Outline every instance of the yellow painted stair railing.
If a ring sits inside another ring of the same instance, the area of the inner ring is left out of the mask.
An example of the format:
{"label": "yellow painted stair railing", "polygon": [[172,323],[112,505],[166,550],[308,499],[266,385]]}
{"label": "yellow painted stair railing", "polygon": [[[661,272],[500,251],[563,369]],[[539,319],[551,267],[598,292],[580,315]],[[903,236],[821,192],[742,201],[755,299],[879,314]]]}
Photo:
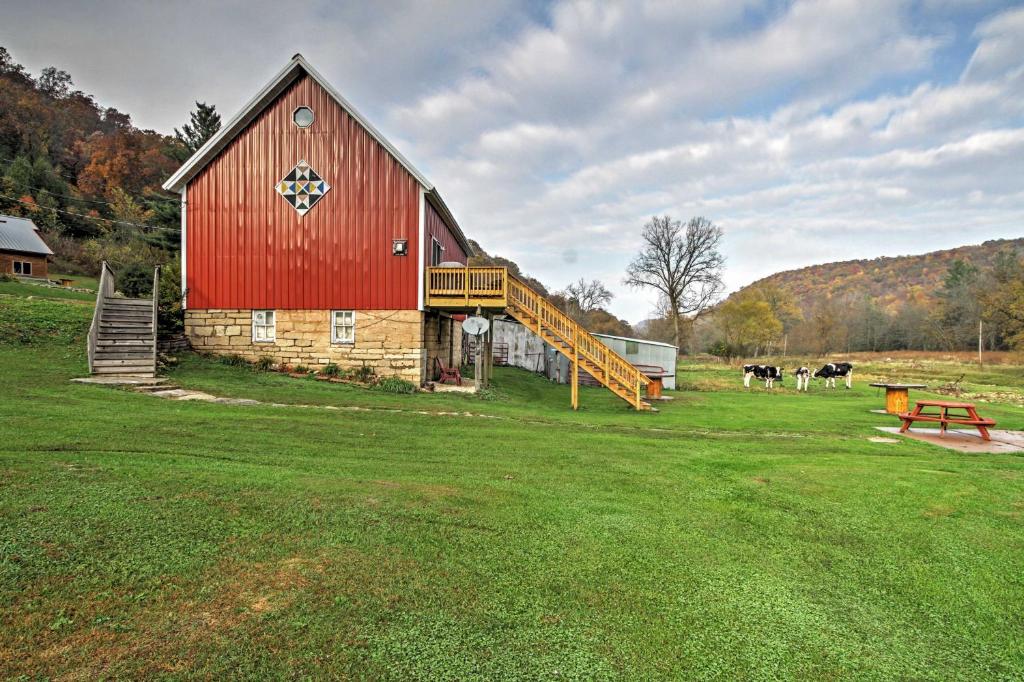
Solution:
{"label": "yellow painted stair railing", "polygon": [[582,369],[637,410],[651,409],[651,405],[642,398],[650,380],[630,363],[595,337],[570,317],[546,300],[543,296],[502,267],[432,267],[427,269],[424,304],[432,308],[471,312],[476,309],[500,310],[517,319],[568,358],[573,363],[571,381],[573,408],[578,407],[578,370]]}

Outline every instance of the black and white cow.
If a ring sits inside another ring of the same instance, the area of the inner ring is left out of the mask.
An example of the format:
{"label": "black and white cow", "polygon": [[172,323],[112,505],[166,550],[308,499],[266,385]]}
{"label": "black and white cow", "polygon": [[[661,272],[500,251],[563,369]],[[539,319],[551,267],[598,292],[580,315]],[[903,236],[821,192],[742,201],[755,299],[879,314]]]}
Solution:
{"label": "black and white cow", "polygon": [[749,388],[751,378],[756,378],[760,380],[764,380],[766,388],[772,388],[775,381],[783,382],[783,368],[763,365],[744,365],[744,386]]}
{"label": "black and white cow", "polygon": [[844,377],[847,389],[852,388],[852,379],[853,365],[846,362],[830,363],[825,365],[820,369],[814,372],[813,377],[818,378],[824,378],[826,389],[830,384],[833,389],[836,387],[836,377]]}
{"label": "black and white cow", "polygon": [[750,388],[750,380],[755,376],[755,370],[764,366],[760,365],[748,364],[743,366],[743,373],[744,387]]}
{"label": "black and white cow", "polygon": [[794,371],[794,375],[796,378],[796,389],[798,392],[802,390],[806,392],[808,389],[811,376],[811,370],[807,367],[803,366]]}

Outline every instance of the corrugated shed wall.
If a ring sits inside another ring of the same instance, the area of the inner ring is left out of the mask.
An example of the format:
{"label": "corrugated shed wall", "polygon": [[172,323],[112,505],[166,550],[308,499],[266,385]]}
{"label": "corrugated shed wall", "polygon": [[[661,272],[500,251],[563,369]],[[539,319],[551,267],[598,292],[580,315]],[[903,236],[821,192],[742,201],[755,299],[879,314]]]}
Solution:
{"label": "corrugated shed wall", "polygon": [[425,238],[424,249],[425,265],[430,265],[432,239],[437,239],[445,249],[443,260],[447,262],[456,262],[467,263],[467,255],[454,236],[452,232],[428,200],[425,209]]}
{"label": "corrugated shed wall", "polygon": [[[297,80],[188,185],[187,226],[187,283],[189,308],[380,309],[413,309],[417,307],[419,243],[419,183],[315,82],[305,76]],[[301,216],[275,190],[275,185],[301,160],[305,160],[332,188],[305,216]],[[301,105],[312,108],[316,120],[309,129],[299,129],[290,121],[293,110]],[[392,256],[392,239],[408,239],[409,256]]]}

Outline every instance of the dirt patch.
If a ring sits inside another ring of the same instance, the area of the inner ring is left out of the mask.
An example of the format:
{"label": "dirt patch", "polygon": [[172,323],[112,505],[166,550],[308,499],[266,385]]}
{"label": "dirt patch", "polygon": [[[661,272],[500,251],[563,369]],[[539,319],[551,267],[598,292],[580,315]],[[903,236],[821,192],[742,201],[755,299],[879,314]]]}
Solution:
{"label": "dirt patch", "polygon": [[770,483],[770,479],[763,477],[758,476],[753,478],[754,481],[760,484],[767,485]]}
{"label": "dirt patch", "polygon": [[927,518],[942,518],[951,516],[956,513],[956,509],[954,507],[947,505],[935,505],[922,513]]}

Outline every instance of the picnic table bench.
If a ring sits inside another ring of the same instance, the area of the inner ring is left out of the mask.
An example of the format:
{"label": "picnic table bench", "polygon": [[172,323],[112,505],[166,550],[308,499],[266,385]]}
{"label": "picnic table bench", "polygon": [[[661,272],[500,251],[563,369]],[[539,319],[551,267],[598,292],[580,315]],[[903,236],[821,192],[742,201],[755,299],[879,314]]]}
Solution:
{"label": "picnic table bench", "polygon": [[[988,429],[996,424],[994,420],[982,418],[978,415],[975,405],[971,403],[930,400],[916,401],[915,409],[911,412],[905,412],[898,415],[903,422],[900,432],[905,433],[915,421],[936,422],[940,423],[940,435],[944,435],[949,424],[973,426],[977,428],[983,440],[990,441]],[[924,408],[937,407],[939,412],[923,412]],[[963,410],[965,414],[950,414],[949,410]]]}

